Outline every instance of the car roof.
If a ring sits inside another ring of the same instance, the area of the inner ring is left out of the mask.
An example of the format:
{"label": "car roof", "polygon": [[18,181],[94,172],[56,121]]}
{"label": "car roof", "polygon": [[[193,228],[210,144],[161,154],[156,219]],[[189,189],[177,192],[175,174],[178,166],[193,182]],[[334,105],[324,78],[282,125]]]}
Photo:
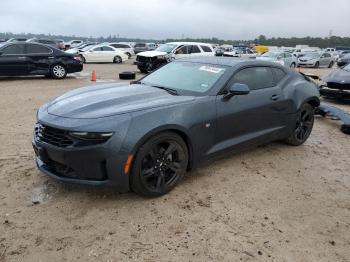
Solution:
{"label": "car roof", "polygon": [[239,65],[248,66],[271,66],[280,68],[284,68],[280,65],[272,62],[253,59],[244,59],[238,58],[224,57],[209,56],[205,57],[197,57],[187,58],[177,59],[176,61],[188,62],[197,63],[207,64],[218,65],[222,66],[235,67]]}
{"label": "car roof", "polygon": [[192,45],[196,44],[201,45],[212,46],[212,45],[207,43],[193,42],[169,42],[165,44],[183,45]]}

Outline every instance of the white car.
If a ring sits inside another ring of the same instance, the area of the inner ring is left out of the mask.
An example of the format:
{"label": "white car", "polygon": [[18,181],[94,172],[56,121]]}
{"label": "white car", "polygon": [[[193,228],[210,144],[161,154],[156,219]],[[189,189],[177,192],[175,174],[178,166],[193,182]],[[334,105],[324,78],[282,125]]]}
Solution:
{"label": "white car", "polygon": [[75,47],[83,43],[85,41],[79,40],[70,40],[72,41],[65,42],[65,47],[66,49]]}
{"label": "white car", "polygon": [[128,56],[122,51],[116,49],[111,46],[105,45],[99,45],[80,53],[81,60],[85,63],[95,63],[104,62],[117,63],[121,63],[127,60],[128,60]]}
{"label": "white car", "polygon": [[130,58],[135,55],[134,49],[130,44],[126,43],[121,43],[122,42],[118,43],[111,43],[107,44],[117,49],[122,51]]}
{"label": "white car", "polygon": [[214,50],[211,44],[204,43],[190,42],[171,42],[160,46],[155,50],[142,52],[137,54],[135,63],[140,71],[146,73],[152,71],[166,63],[179,58],[191,57],[202,56],[215,56]]}
{"label": "white car", "polygon": [[297,58],[290,53],[286,52],[267,52],[262,55],[257,57],[256,59],[258,60],[269,61],[281,64],[281,65],[292,68],[296,68],[298,66],[298,62]]}

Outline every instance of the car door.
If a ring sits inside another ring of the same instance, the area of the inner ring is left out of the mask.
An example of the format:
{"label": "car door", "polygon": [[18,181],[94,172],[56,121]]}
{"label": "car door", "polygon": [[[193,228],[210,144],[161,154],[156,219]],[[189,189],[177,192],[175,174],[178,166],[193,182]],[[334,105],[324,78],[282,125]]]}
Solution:
{"label": "car door", "polygon": [[46,46],[38,44],[32,43],[26,43],[24,49],[25,56],[28,62],[29,68],[29,73],[32,74],[49,74],[50,68],[50,67],[55,61],[55,57],[53,54],[53,50],[50,48]]}
{"label": "car door", "polygon": [[86,54],[84,54],[84,56],[87,62],[104,62],[100,60],[104,59],[102,57],[103,53],[102,51],[102,47],[95,47],[86,52]]}
{"label": "car door", "polygon": [[28,62],[26,58],[23,53],[24,53],[24,44],[22,43],[16,43],[14,44],[8,45],[1,49],[0,60],[0,75],[3,76],[14,76],[27,75],[28,73]]}
{"label": "car door", "polygon": [[288,104],[283,98],[281,86],[276,82],[274,73],[270,67],[248,67],[238,71],[229,82],[227,88],[235,83],[247,84],[251,91],[248,95],[234,96],[228,100],[224,100],[225,91],[217,96],[217,121],[216,144],[211,151],[215,152],[233,146],[240,145],[242,146],[261,143],[276,139],[281,136],[287,127],[287,123],[285,115],[288,113]]}
{"label": "car door", "polygon": [[116,50],[111,47],[107,46],[103,46],[101,49],[102,53],[101,51],[102,62],[113,62],[114,58],[116,55]]}

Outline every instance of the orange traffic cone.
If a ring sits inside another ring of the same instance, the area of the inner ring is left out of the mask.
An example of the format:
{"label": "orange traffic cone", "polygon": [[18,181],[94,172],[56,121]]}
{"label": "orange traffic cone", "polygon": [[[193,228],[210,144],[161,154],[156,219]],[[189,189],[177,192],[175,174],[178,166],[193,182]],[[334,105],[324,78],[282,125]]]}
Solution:
{"label": "orange traffic cone", "polygon": [[91,74],[91,81],[96,81],[96,73],[94,69]]}

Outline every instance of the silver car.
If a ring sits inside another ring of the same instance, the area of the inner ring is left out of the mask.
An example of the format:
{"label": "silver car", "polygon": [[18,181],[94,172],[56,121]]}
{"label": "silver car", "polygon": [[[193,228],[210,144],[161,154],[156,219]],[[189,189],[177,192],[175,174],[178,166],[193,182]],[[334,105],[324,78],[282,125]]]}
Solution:
{"label": "silver car", "polygon": [[290,68],[295,68],[298,66],[298,62],[297,58],[290,53],[286,52],[267,52],[262,55],[256,58],[256,59],[261,60],[275,62]]}
{"label": "silver car", "polygon": [[324,52],[326,53],[318,52],[309,52],[311,53],[307,53],[299,58],[299,66],[308,67],[312,67],[317,68],[323,66],[321,67],[325,67],[332,68],[334,64],[335,63],[334,58],[330,53]]}

